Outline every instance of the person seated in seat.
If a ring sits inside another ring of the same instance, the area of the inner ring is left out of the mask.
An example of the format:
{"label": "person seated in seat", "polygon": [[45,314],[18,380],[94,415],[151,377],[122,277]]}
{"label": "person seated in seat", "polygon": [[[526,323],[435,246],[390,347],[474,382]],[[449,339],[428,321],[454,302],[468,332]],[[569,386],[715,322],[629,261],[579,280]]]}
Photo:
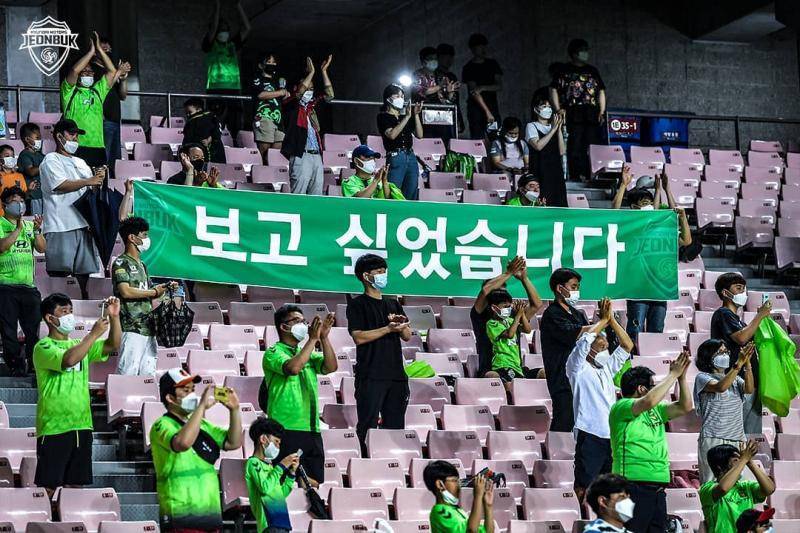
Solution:
{"label": "person seated in seat", "polygon": [[627,533],[631,530],[625,529],[625,523],[632,518],[635,505],[628,492],[628,481],[623,476],[607,473],[597,477],[589,486],[586,498],[587,502],[598,518],[587,524],[583,533]]}
{"label": "person seated in seat", "polygon": [[401,191],[395,184],[388,181],[388,167],[384,166],[379,169],[377,167],[377,160],[382,156],[377,152],[373,151],[366,145],[360,145],[352,152],[352,159],[355,170],[354,174],[342,182],[342,195],[346,197],[352,197],[390,199],[396,199],[401,200],[405,199]]}
{"label": "person seated in seat", "polygon": [[219,178],[219,171],[217,166],[207,170],[206,163],[207,163],[206,152],[203,146],[198,143],[183,144],[179,150],[179,156],[182,168],[181,171],[168,178],[166,183],[176,185],[184,185],[217,188],[224,188],[224,186],[218,182]]}
{"label": "person seated in seat", "polygon": [[546,199],[541,196],[541,179],[533,174],[526,174],[520,177],[517,185],[516,194],[506,202],[506,206],[546,206]]}
{"label": "person seated in seat", "polygon": [[529,151],[527,143],[521,139],[522,123],[517,117],[506,117],[503,121],[499,136],[492,142],[489,153],[492,164],[496,169],[504,172],[513,186],[515,177],[526,172],[529,161]]}
{"label": "person seated in seat", "polygon": [[513,380],[518,377],[537,377],[523,370],[520,347],[520,341],[521,333],[530,333],[532,329],[526,312],[529,302],[521,301],[514,302],[509,292],[503,289],[498,289],[489,294],[488,302],[495,316],[487,322],[486,327],[487,334],[492,346],[492,370],[486,373],[486,377],[500,378],[507,391],[511,391]]}
{"label": "person seated in seat", "polygon": [[249,435],[255,445],[253,455],[247,460],[245,468],[245,479],[252,511],[257,523],[257,532],[262,533],[290,533],[292,529],[286,501],[295,484],[296,472],[299,465],[299,457],[296,452],[286,455],[280,462],[276,460],[280,452],[281,442],[284,432],[283,426],[275,420],[260,417],[250,426]]}
{"label": "person seated in seat", "polygon": [[186,122],[183,128],[183,144],[197,143],[202,145],[208,153],[210,162],[226,163],[224,147],[221,138],[222,133],[220,123],[217,117],[210,111],[205,110],[203,100],[197,97],[191,97],[184,102],[184,107],[186,118]]}
{"label": "person seated in seat", "polygon": [[[775,484],[766,472],[754,463],[753,459],[758,452],[758,444],[753,440],[749,440],[746,444],[742,443],[737,447],[727,444],[723,444],[710,449],[707,455],[707,461],[716,479],[704,483],[698,491],[708,533],[736,533],[736,521],[741,513],[752,508],[757,503],[761,503],[775,491]],[[749,469],[756,481],[740,479],[745,468]]]}
{"label": "person seated in seat", "polygon": [[460,491],[461,485],[458,470],[450,462],[438,460],[428,464],[423,471],[423,478],[425,485],[434,495],[436,499],[436,503],[430,511],[429,519],[432,533],[494,533],[493,507],[494,487],[494,482],[483,475],[476,475],[473,482],[474,488],[472,507],[468,515],[459,505]]}

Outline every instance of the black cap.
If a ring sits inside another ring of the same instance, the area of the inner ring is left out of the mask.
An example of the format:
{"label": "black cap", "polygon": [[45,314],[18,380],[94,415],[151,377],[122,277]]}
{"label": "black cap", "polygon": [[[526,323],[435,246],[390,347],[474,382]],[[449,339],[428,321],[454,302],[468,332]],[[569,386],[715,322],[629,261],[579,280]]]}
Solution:
{"label": "black cap", "polygon": [[202,378],[198,375],[191,375],[181,368],[176,367],[169,370],[162,375],[159,381],[159,386],[160,396],[162,403],[166,403],[166,394],[176,395],[175,390],[178,387],[182,387],[190,383],[199,383]]}
{"label": "black cap", "polygon": [[66,132],[72,134],[76,133],[82,135],[86,134],[85,130],[80,129],[75,121],[70,119],[65,119],[61,118],[53,127],[53,134]]}
{"label": "black cap", "polygon": [[517,188],[520,189],[524,188],[527,184],[534,181],[541,184],[541,178],[533,174],[525,174],[518,179]]}

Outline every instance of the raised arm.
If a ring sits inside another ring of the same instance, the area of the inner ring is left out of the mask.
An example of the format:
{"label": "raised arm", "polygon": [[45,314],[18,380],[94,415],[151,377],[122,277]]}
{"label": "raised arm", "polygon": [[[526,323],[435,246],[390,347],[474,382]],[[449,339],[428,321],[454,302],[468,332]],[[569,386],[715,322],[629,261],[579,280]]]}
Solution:
{"label": "raised arm", "polygon": [[320,342],[322,346],[323,357],[322,374],[328,374],[334,372],[338,369],[338,363],[335,351],[329,339],[329,334],[335,320],[335,313],[329,313],[322,323],[320,331]]}
{"label": "raised arm", "polygon": [[419,139],[423,139],[423,130],[421,120],[422,102],[415,104],[411,107],[411,112],[413,116],[414,122],[414,136]]}
{"label": "raised arm", "polygon": [[682,352],[677,359],[670,364],[670,369],[667,377],[650,390],[646,395],[636,400],[632,407],[633,416],[637,416],[643,412],[653,408],[661,402],[670,391],[675,383],[688,366],[690,360],[686,352]]}
{"label": "raised arm", "polygon": [[90,38],[90,45],[89,49],[71,68],[66,75],[65,80],[69,85],[76,85],[81,72],[87,67],[94,56],[96,52],[95,44]]}
{"label": "raised arm", "polygon": [[669,420],[675,419],[688,413],[693,409],[692,396],[692,392],[690,387],[687,382],[686,372],[690,361],[690,352],[684,351],[678,359],[679,361],[682,356],[686,357],[687,364],[683,368],[682,372],[678,375],[679,397],[678,401],[670,404],[666,407],[666,415]]}
{"label": "raised arm", "polygon": [[486,477],[482,475],[479,475],[474,478],[473,485],[473,501],[466,527],[467,533],[479,533],[481,522],[483,519],[484,506],[483,501],[487,483]]}
{"label": "raised arm", "polygon": [[120,222],[126,220],[133,211],[133,179],[128,178],[125,183],[125,192],[118,210],[118,218]]}
{"label": "raised arm", "polygon": [[633,177],[631,169],[629,165],[624,165],[621,176],[621,181],[613,200],[612,207],[614,209],[620,209],[628,186],[631,182]]}
{"label": "raised arm", "polygon": [[550,86],[549,93],[549,98],[555,114],[561,110],[560,101],[558,93],[556,89]]}
{"label": "raised arm", "polygon": [[240,40],[242,43],[246,40],[249,35],[251,31],[251,25],[248,17],[240,1],[237,1],[236,7],[242,27],[240,31]]}
{"label": "raised arm", "polygon": [[512,339],[516,338],[517,332],[525,312],[526,302],[516,301],[513,303],[514,319],[512,323],[500,336],[501,337]]}
{"label": "raised arm", "polygon": [[332,61],[332,55],[330,55],[321,63],[321,70],[325,100],[329,102],[333,100],[335,96],[333,87],[332,83],[329,77],[328,70]]}
{"label": "raised arm", "polygon": [[103,345],[103,354],[110,355],[117,352],[120,346],[122,333],[119,315],[120,311],[120,300],[113,296],[106,299],[106,310],[109,322],[109,334]]}
{"label": "raised arm", "polygon": [[526,320],[531,320],[542,306],[542,301],[535,287],[528,276],[526,260],[522,259],[521,266],[513,275],[522,283],[524,289],[525,289],[529,304],[525,311]]}
{"label": "raised arm", "polygon": [[89,351],[94,343],[101,338],[104,333],[109,329],[110,322],[108,318],[99,318],[93,325],[89,333],[76,345],[67,350],[62,357],[61,369],[66,369],[75,365],[81,361],[87,356]]}
{"label": "raised arm", "polygon": [[616,319],[611,306],[611,301],[607,299],[603,299],[607,304],[607,319],[608,325],[610,325],[619,342],[619,346],[626,352],[630,353],[633,350],[634,344],[632,340],[626,331]]}
{"label": "raised arm", "polygon": [[770,316],[772,308],[772,304],[770,300],[768,300],[758,308],[755,318],[746,326],[741,330],[731,334],[731,337],[738,345],[743,346],[752,340],[762,320]]}
{"label": "raised arm", "polygon": [[560,114],[556,113],[553,116],[553,123],[552,127],[548,133],[544,135],[540,135],[536,140],[532,139],[527,141],[529,145],[533,150],[540,151],[546,147],[546,146],[556,134],[561,135],[561,127],[563,123],[563,118]]}
{"label": "raised arm", "polygon": [[221,402],[229,411],[229,425],[223,449],[229,451],[239,449],[242,445],[242,437],[243,435],[242,426],[240,404],[238,397],[234,389],[227,387],[227,399]]}
{"label": "raised arm", "polygon": [[212,407],[216,402],[213,395],[214,386],[209,384],[204,391],[196,409],[190,416],[187,422],[173,438],[171,444],[172,450],[179,453],[187,451],[192,447],[198,436],[201,428],[201,423],[205,416],[206,410]]}
{"label": "raised arm", "polygon": [[306,343],[298,353],[283,364],[283,371],[285,375],[290,376],[298,375],[309,361],[311,353],[314,351],[317,343],[320,339],[320,335],[322,323],[319,316],[315,316],[310,325],[308,331],[308,338]]}
{"label": "raised arm", "polygon": [[758,447],[754,440],[750,440],[745,444],[739,444],[740,454],[739,460],[734,463],[733,467],[720,477],[717,482],[713,487],[711,493],[712,498],[715,502],[725,496],[734,486],[738,482],[743,471],[758,451]]}
{"label": "raised arm", "polygon": [[306,75],[297,86],[295,94],[296,98],[300,98],[303,94],[310,86],[313,80],[315,73],[315,68],[312,60],[309,56],[306,59]]}
{"label": "raised arm", "polygon": [[[753,344],[749,343],[740,350],[738,359],[721,380],[708,382],[703,389],[704,392],[715,393],[721,393],[727,391],[735,381],[742,369],[749,365],[750,359],[755,350]],[[745,391],[748,395],[754,391]],[[752,371],[750,375],[752,378]]]}
{"label": "raised arm", "polygon": [[495,290],[500,288],[521,268],[526,267],[525,259],[521,257],[517,256],[508,263],[504,273],[486,282],[482,287],[473,306],[478,313],[482,313],[486,309],[488,294]]}
{"label": "raised arm", "polygon": [[209,24],[209,28],[204,38],[204,43],[203,41],[204,49],[207,44],[210,45],[217,33],[220,17],[220,0],[215,0],[215,5],[214,12],[211,19]]}
{"label": "raised arm", "polygon": [[106,70],[106,74],[104,75],[109,86],[111,88],[118,79],[117,74],[117,70],[113,63],[102,47],[100,45],[100,38],[96,31],[93,32],[94,38],[94,47],[102,62]]}

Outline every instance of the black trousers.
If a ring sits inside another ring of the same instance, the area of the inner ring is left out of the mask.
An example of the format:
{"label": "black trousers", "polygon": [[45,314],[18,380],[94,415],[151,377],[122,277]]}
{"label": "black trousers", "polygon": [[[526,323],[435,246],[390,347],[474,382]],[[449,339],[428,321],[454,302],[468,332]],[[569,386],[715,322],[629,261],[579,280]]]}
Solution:
{"label": "black trousers", "polygon": [[551,393],[553,416],[549,430],[560,432],[571,432],[574,426],[573,397],[571,391]]}
{"label": "black trousers", "polygon": [[628,529],[635,533],[663,533],[667,528],[667,512],[666,495],[664,487],[659,485],[633,481],[629,481],[629,494],[635,505],[633,518],[625,524]]}
{"label": "black trousers", "polygon": [[612,472],[612,456],[610,439],[601,438],[593,434],[578,430],[577,435],[574,465],[575,487],[586,489],[598,475]]}
{"label": "black trousers", "polygon": [[272,463],[275,464],[287,456],[296,452],[301,448],[303,452],[300,458],[300,463],[306,472],[308,477],[322,483],[324,482],[324,454],[323,441],[320,433],[308,431],[285,430],[284,435],[281,440],[280,453]]}
{"label": "black trousers", "polygon": [[590,144],[602,144],[601,131],[598,122],[570,121],[568,117],[567,124],[567,130],[568,134],[567,143],[567,153],[569,178],[574,181],[579,180],[580,175],[588,179],[591,175],[591,167],[588,152]]}
{"label": "black trousers", "polygon": [[[34,346],[38,340],[39,324],[41,320],[40,308],[41,296],[37,288],[20,286],[0,285],[0,335],[2,339],[3,357],[8,367],[13,371],[24,371],[26,359],[31,362]],[[25,336],[25,353],[23,357],[17,333],[17,326],[18,322]]]}
{"label": "black trousers", "polygon": [[379,416],[382,422],[381,427],[385,429],[403,429],[405,425],[405,414],[410,394],[408,380],[388,380],[360,379],[355,382],[355,394],[358,420],[356,430],[362,446],[362,451],[366,453],[366,437],[368,429],[378,427]]}

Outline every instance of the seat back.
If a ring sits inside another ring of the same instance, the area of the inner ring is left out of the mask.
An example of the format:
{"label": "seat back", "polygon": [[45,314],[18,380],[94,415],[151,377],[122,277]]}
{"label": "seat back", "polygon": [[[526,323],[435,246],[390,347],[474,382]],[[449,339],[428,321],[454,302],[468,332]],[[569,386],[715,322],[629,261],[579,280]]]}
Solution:
{"label": "seat back", "polygon": [[705,159],[702,150],[694,148],[688,148],[670,147],[670,162],[673,164],[687,166],[693,168],[702,170],[705,164]]}
{"label": "seat back", "polygon": [[490,431],[487,436],[487,449],[489,459],[496,460],[519,460],[524,464],[527,472],[532,472],[534,462],[541,459],[541,446],[538,438],[535,432],[531,431]]}
{"label": "seat back", "polygon": [[472,430],[466,431],[436,430],[428,432],[428,444],[429,454],[432,459],[443,459],[456,458],[460,460],[463,465],[467,465],[470,469],[474,460],[482,457],[482,453],[481,442],[477,432]]}
{"label": "seat back", "polygon": [[259,348],[259,340],[254,328],[249,325],[235,325],[211,324],[209,330],[209,344],[211,349],[237,349],[242,350]]}
{"label": "seat back", "polygon": [[430,404],[436,413],[440,413],[442,409],[443,405],[451,403],[450,393],[447,384],[443,378],[439,377],[431,378],[417,378],[409,380],[409,388],[410,390],[409,403],[414,404]]}
{"label": "seat back", "polygon": [[79,521],[84,523],[88,532],[98,532],[100,522],[107,520],[112,521],[118,521],[121,517],[120,503],[116,491],[112,488],[71,488],[63,487],[60,492],[58,500],[59,513],[62,521]]}
{"label": "seat back", "polygon": [[501,405],[507,405],[505,389],[499,378],[460,378],[456,380],[455,389],[455,395],[456,403],[462,405],[471,405],[488,406],[492,414],[498,414]]}
{"label": "seat back", "polygon": [[412,458],[422,458],[422,448],[419,437],[416,431],[412,429],[384,429],[370,428],[367,433],[366,442],[369,457],[373,459],[394,459],[399,460],[404,471],[408,472]]}
{"label": "seat back", "polygon": [[51,507],[45,488],[0,488],[0,499],[3,503],[0,507],[0,523],[11,523],[15,531],[24,531],[28,522],[49,522],[51,518]]}
{"label": "seat back", "polygon": [[741,153],[737,150],[727,150],[709,149],[709,163],[712,165],[726,166],[742,170],[744,166],[744,161]]}
{"label": "seat back", "polygon": [[106,385],[108,408],[108,421],[112,422],[120,418],[129,418],[140,414],[144,402],[151,401],[160,401],[158,386],[154,377],[150,376],[124,375],[111,374],[107,378]]}
{"label": "seat back", "polygon": [[[333,487],[330,492],[329,501],[332,520],[362,520],[368,524],[372,524],[376,518],[387,520],[389,516],[387,500],[380,488],[349,488]],[[293,530],[298,527],[293,524]]]}
{"label": "seat back", "polygon": [[559,520],[567,531],[572,529],[573,522],[581,518],[581,513],[577,498],[572,490],[557,488],[526,488],[523,494],[522,503],[523,517],[528,520]]}

